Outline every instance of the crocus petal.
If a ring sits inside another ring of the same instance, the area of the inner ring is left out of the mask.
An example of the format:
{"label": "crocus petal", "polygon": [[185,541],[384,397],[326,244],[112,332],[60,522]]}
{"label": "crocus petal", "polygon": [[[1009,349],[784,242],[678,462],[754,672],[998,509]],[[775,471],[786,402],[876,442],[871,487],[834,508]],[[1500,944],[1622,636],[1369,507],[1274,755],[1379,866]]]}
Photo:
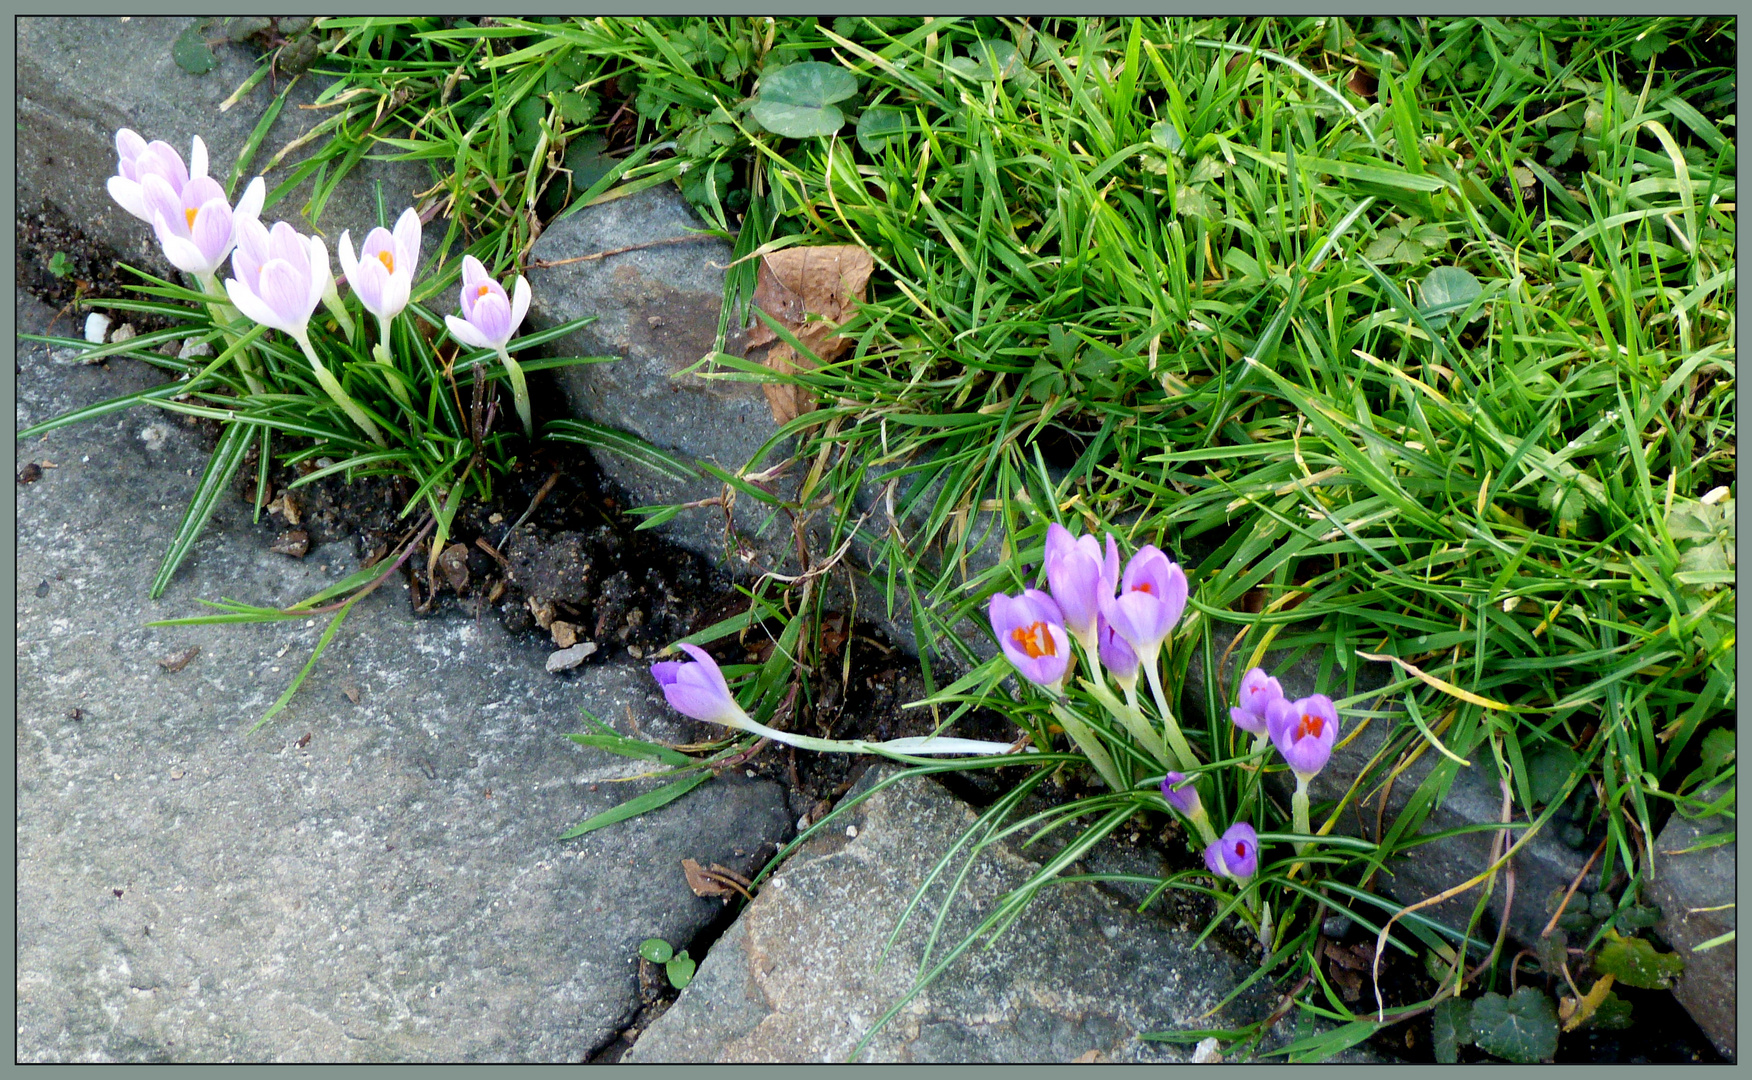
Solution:
{"label": "crocus petal", "polygon": [[161,140],[154,140],[148,144],[145,154],[136,160],[137,168],[143,161],[149,163],[148,167],[159,170],[175,191],[180,192],[189,180],[189,174],[179,153],[167,143]]}
{"label": "crocus petal", "polygon": [[1256,735],[1266,732],[1267,728],[1264,716],[1242,707],[1230,707],[1230,717],[1235,726]]}
{"label": "crocus petal", "polygon": [[212,200],[226,201],[224,192],[217,182],[208,177],[203,176],[189,180],[178,193],[181,206],[185,209],[197,208]]}
{"label": "crocus petal", "polygon": [[693,663],[670,661],[653,664],[651,671],[672,707],[692,718],[737,726],[747,719],[734,700],[720,670],[710,656],[697,646],[684,644],[680,647],[695,659]]}
{"label": "crocus petal", "polygon": [[252,321],[270,328],[290,332],[291,326],[283,323],[278,314],[260,298],[247,285],[234,278],[225,280],[225,287],[232,305],[241,313]]}
{"label": "crocus petal", "polygon": [[342,275],[356,293],[359,291],[358,261],[355,257],[348,230],[344,230],[339,239],[337,253],[342,271]]}
{"label": "crocus petal", "polygon": [[396,249],[397,273],[405,273],[407,279],[411,281],[418,262],[422,229],[419,214],[410,206],[397,219],[393,232]]}
{"label": "crocus petal", "polygon": [[132,129],[122,128],[116,132],[115,143],[119,159],[130,163],[147,149],[147,141]]}
{"label": "crocus petal", "polygon": [[207,261],[203,252],[192,240],[176,235],[167,224],[162,214],[155,214],[154,223],[155,234],[167,259],[178,269],[190,274],[208,273]]}
{"label": "crocus petal", "polygon": [[192,178],[203,178],[207,176],[208,166],[208,154],[206,146],[200,136],[193,136],[189,166],[189,173]]}
{"label": "crocus petal", "polygon": [[275,328],[293,333],[304,328],[314,307],[314,302],[307,303],[309,288],[308,268],[302,271],[286,260],[275,258],[268,261],[261,269],[257,295],[275,314],[279,321]]}
{"label": "crocus petal", "polygon": [[167,226],[174,235],[187,235],[188,227],[179,195],[161,175],[149,174],[142,179],[140,184],[148,211],[153,215],[152,221],[159,216],[164,217]]}
{"label": "crocus petal", "polygon": [[1099,558],[1095,557],[1070,538],[1068,531],[1054,523],[1049,528],[1045,567],[1052,594],[1062,610],[1067,630],[1086,642],[1095,631],[1097,619],[1102,568]]}
{"label": "crocus petal", "polygon": [[1103,596],[1111,596],[1115,594],[1120,580],[1120,558],[1117,543],[1110,532],[1105,538],[1106,552],[1103,564]]}
{"label": "crocus petal", "polygon": [[502,347],[510,338],[510,309],[502,294],[491,292],[477,298],[468,319],[494,349]]}
{"label": "crocus petal", "polygon": [[259,175],[249,183],[233,211],[234,221],[246,218],[252,220],[258,219],[265,200],[265,181]]}
{"label": "crocus petal", "polygon": [[326,246],[320,237],[312,236],[308,238],[308,256],[309,290],[307,311],[313,311],[324,295],[333,288],[333,277]]}
{"label": "crocus petal", "polygon": [[464,255],[462,267],[462,281],[465,286],[474,285],[490,277],[484,266],[478,259],[471,255]]}
{"label": "crocus petal", "polygon": [[494,347],[491,342],[485,340],[475,328],[467,321],[451,315],[445,315],[445,322],[450,334],[457,340],[468,347],[478,349],[490,349]]}
{"label": "crocus petal", "polygon": [[531,302],[531,289],[524,277],[519,274],[514,285],[507,334],[507,339],[514,334],[526,315]]}
{"label": "crocus petal", "polygon": [[142,220],[150,221],[150,212],[147,206],[143,191],[137,182],[119,175],[110,177],[107,183],[107,190],[116,203],[131,215]]}
{"label": "crocus petal", "polygon": [[220,198],[205,203],[198,211],[191,230],[191,238],[195,246],[201,251],[205,264],[201,274],[212,274],[221,266],[233,247],[233,226],[231,209],[224,199]]}
{"label": "crocus petal", "polygon": [[1013,667],[1029,681],[1048,687],[1056,686],[1063,678],[1070,659],[1069,641],[1058,606],[1051,597],[1036,590],[1025,590],[1019,598],[994,593],[989,604],[990,618],[1001,648]]}
{"label": "crocus petal", "polygon": [[1096,633],[1099,657],[1102,663],[1115,677],[1123,687],[1131,685],[1137,678],[1140,661],[1135,651],[1117,633],[1104,616],[1098,616]]}

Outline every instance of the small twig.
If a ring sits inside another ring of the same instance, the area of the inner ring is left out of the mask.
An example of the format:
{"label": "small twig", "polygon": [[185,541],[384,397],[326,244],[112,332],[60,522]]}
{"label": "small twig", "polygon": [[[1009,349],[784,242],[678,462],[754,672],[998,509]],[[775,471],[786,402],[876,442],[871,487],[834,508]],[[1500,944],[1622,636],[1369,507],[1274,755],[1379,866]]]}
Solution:
{"label": "small twig", "polygon": [[513,532],[528,520],[538,506],[550,493],[559,480],[561,473],[556,469],[537,492],[526,510],[512,526],[507,535]]}
{"label": "small twig", "polygon": [[1542,938],[1550,935],[1567,907],[1569,902],[1596,860],[1603,852],[1608,840],[1603,839],[1570,885],[1558,907],[1540,934]]}
{"label": "small twig", "polygon": [[436,520],[432,515],[428,514],[425,522],[410,541],[408,541],[401,555],[381,574],[353,596],[321,607],[305,609],[299,608],[281,609],[283,613],[306,615],[324,614],[335,611],[373,591],[377,588],[402,566],[428,532],[435,526]]}
{"label": "small twig", "polygon": [[719,239],[709,234],[701,233],[663,239],[601,251],[586,255],[555,260],[532,260],[525,265],[531,269],[556,267],[571,264],[599,260],[614,256],[631,252],[676,244]]}

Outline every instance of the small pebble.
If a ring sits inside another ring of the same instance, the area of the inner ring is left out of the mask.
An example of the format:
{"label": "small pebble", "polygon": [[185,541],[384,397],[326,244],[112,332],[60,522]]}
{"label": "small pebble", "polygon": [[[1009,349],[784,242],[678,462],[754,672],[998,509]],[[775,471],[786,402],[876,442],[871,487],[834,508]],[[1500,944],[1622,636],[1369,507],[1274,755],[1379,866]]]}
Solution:
{"label": "small pebble", "polygon": [[846,828],[845,833],[848,838],[855,838],[858,834],[858,828],[854,825],[848,825]]}
{"label": "small pebble", "polygon": [[96,344],[103,344],[112,320],[100,311],[89,314],[85,323],[84,332],[85,339],[89,342]]}
{"label": "small pebble", "polygon": [[1214,1037],[1201,1040],[1196,1046],[1190,1062],[1199,1064],[1218,1063],[1222,1061],[1222,1056],[1220,1052],[1220,1041]]}
{"label": "small pebble", "polygon": [[121,343],[132,339],[137,336],[137,330],[130,324],[124,323],[116,329],[110,336],[111,343]]}
{"label": "small pebble", "polygon": [[178,359],[187,360],[199,357],[208,357],[214,355],[211,345],[203,341],[191,338],[185,340],[183,346],[177,354]]}
{"label": "small pebble", "polygon": [[589,656],[598,650],[595,642],[585,642],[551,653],[546,662],[546,670],[551,673],[555,673],[577,667]]}
{"label": "small pebble", "polygon": [[1325,936],[1336,941],[1344,938],[1351,928],[1353,922],[1348,916],[1330,916],[1322,923],[1322,931]]}

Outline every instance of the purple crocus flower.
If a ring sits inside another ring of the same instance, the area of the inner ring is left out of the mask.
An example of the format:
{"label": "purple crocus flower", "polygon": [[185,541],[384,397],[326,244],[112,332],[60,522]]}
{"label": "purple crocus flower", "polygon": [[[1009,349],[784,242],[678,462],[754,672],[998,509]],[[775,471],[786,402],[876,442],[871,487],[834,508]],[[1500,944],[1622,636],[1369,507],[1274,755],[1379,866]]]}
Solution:
{"label": "purple crocus flower", "polygon": [[348,231],[344,231],[339,239],[338,254],[343,273],[352,290],[367,310],[386,323],[402,311],[409,302],[412,282],[420,252],[421,225],[418,213],[411,206],[401,214],[392,232],[379,226],[367,233],[356,259]]}
{"label": "purple crocus flower", "polygon": [[508,299],[504,288],[491,278],[482,263],[472,255],[464,255],[460,301],[463,317],[446,316],[446,325],[457,340],[468,346],[502,352],[526,314],[531,301],[530,288],[525,278],[519,274],[514,284],[512,297]]}
{"label": "purple crocus flower", "polygon": [[168,260],[179,269],[204,280],[213,277],[236,245],[239,222],[257,219],[265,198],[265,182],[259,177],[250,182],[234,212],[218,183],[207,176],[192,177],[178,190],[157,173],[147,173],[139,183],[155,234]]}
{"label": "purple crocus flower", "polygon": [[1073,538],[1067,529],[1055,522],[1049,525],[1045,551],[1045,568],[1052,594],[1063,612],[1067,631],[1086,646],[1094,640],[1101,598],[1113,596],[1119,577],[1119,560],[1117,546],[1111,535],[1107,536],[1107,550],[1104,556],[1101,546],[1091,534]]}
{"label": "purple crocus flower", "polygon": [[1152,664],[1163,642],[1179,621],[1187,602],[1188,584],[1183,570],[1154,545],[1144,545],[1126,565],[1117,598],[1102,600],[1102,613],[1145,664]]}
{"label": "purple crocus flower", "polygon": [[1256,831],[1248,822],[1238,822],[1230,827],[1217,841],[1206,848],[1204,857],[1207,867],[1212,873],[1232,878],[1238,882],[1244,882],[1256,872],[1258,860],[1258,844]]}
{"label": "purple crocus flower", "polygon": [[663,661],[651,665],[651,674],[660,686],[669,704],[678,711],[695,719],[740,728],[747,726],[749,719],[733,698],[723,675],[714,660],[702,648],[682,642],[678,647],[693,658],[693,662],[679,661]]}
{"label": "purple crocus flower", "polygon": [[1161,786],[1163,796],[1170,806],[1182,814],[1190,817],[1198,811],[1200,803],[1194,782],[1183,773],[1171,770],[1164,777]]}
{"label": "purple crocus flower", "polygon": [[1100,662],[1113,676],[1122,688],[1127,689],[1135,685],[1139,667],[1139,660],[1135,652],[1107,621],[1105,616],[1097,615],[1096,637]]}
{"label": "purple crocus flower", "polygon": [[1255,667],[1243,674],[1240,688],[1238,704],[1230,709],[1231,719],[1237,727],[1254,734],[1263,734],[1267,732],[1266,709],[1274,701],[1283,699],[1284,695],[1279,680],[1267,675],[1262,668]]}
{"label": "purple crocus flower", "polygon": [[192,142],[190,164],[186,167],[178,152],[163,141],[146,142],[140,134],[123,127],[117,131],[115,141],[118,157],[117,174],[108,180],[107,188],[113,199],[131,215],[149,224],[154,221],[141,182],[147,175],[156,175],[166,182],[177,197],[191,178],[203,178],[207,176],[208,156],[204,142],[197,135]]}
{"label": "purple crocus flower", "polygon": [[1328,761],[1339,732],[1339,721],[1334,703],[1326,695],[1317,694],[1291,702],[1282,698],[1271,703],[1266,710],[1267,729],[1273,742],[1299,780],[1305,783],[1322,769]]}
{"label": "purple crocus flower", "polygon": [[1018,672],[1030,681],[1056,691],[1066,674],[1070,658],[1069,641],[1060,608],[1051,596],[1038,590],[1026,589],[1018,598],[999,593],[991,597],[989,608],[991,622],[1003,652]]}

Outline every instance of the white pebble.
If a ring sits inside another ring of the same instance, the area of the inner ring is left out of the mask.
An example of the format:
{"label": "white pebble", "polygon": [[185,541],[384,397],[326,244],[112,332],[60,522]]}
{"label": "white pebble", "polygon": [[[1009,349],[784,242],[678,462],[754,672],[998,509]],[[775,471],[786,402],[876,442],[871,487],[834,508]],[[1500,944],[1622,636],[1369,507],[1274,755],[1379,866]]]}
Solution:
{"label": "white pebble", "polygon": [[1199,1064],[1218,1063],[1222,1061],[1222,1056],[1219,1050],[1221,1044],[1217,1038],[1211,1037],[1200,1041],[1196,1046],[1190,1062]]}
{"label": "white pebble", "polygon": [[855,838],[858,834],[858,828],[854,825],[848,825],[845,831],[847,838]]}
{"label": "white pebble", "polygon": [[132,339],[137,336],[137,331],[131,324],[125,323],[115,329],[110,336],[111,343],[121,343]]}
{"label": "white pebble", "polygon": [[85,323],[84,333],[86,340],[95,344],[103,344],[112,319],[100,312],[94,312],[89,314]]}
{"label": "white pebble", "polygon": [[550,674],[577,667],[586,658],[598,650],[595,642],[585,642],[550,654],[546,662],[546,669]]}
{"label": "white pebble", "polygon": [[193,338],[185,340],[182,348],[177,354],[179,359],[187,360],[199,357],[213,356],[213,350],[208,343]]}

